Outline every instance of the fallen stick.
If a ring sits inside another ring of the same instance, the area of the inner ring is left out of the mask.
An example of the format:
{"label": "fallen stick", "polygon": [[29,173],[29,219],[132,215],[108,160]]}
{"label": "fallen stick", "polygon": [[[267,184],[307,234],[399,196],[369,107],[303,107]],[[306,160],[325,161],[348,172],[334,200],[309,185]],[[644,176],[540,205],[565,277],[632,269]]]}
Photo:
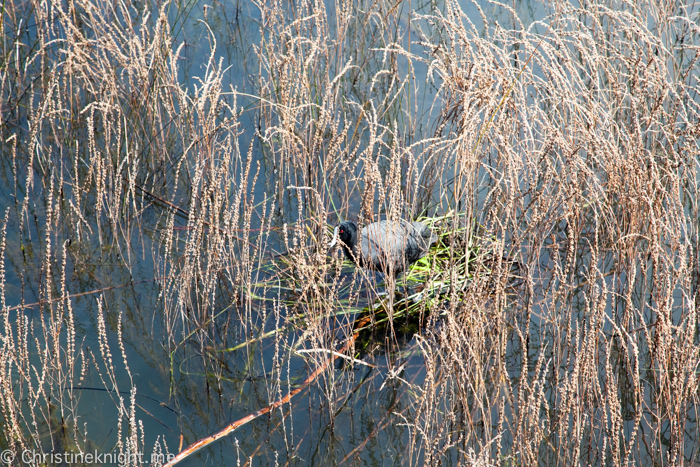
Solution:
{"label": "fallen stick", "polygon": [[323,372],[344,352],[353,344],[359,334],[359,330],[367,324],[371,320],[370,316],[366,316],[357,324],[355,333],[350,337],[339,351],[335,352],[318,368],[297,388],[289,392],[287,396],[249,415],[230,424],[218,432],[214,434],[199,440],[187,447],[171,460],[162,467],[171,467],[206,446],[228,435],[236,429],[253,420],[290,401],[292,397],[299,393],[307,387]]}

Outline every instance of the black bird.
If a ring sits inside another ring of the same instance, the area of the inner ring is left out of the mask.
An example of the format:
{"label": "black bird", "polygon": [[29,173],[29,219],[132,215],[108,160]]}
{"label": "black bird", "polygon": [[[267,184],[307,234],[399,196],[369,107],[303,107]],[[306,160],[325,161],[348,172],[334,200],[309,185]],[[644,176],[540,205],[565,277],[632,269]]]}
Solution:
{"label": "black bird", "polygon": [[383,220],[368,225],[360,231],[360,245],[358,245],[358,228],[354,222],[346,221],[335,227],[333,238],[329,248],[334,248],[339,238],[345,255],[348,259],[361,267],[385,273],[391,273],[395,276],[426,255],[430,247],[437,242],[437,237],[430,228],[420,222],[394,221]]}

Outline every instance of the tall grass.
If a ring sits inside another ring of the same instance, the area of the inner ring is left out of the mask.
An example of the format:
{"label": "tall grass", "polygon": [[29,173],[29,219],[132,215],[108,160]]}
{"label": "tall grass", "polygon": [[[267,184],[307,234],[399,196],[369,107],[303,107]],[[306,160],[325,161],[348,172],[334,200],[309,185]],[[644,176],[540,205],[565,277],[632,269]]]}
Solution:
{"label": "tall grass", "polygon": [[[334,349],[351,336],[358,313],[369,312],[379,329],[372,340],[350,348],[341,367],[330,365],[308,394],[307,412],[291,402],[270,415],[269,447],[243,453],[264,462],[361,463],[373,443],[396,450],[378,462],[417,465],[689,465],[698,461],[697,411],[699,344],[697,335],[698,235],[698,10],[693,4],[601,2],[584,5],[559,1],[537,6],[538,20],[525,23],[514,8],[497,2],[469,4],[470,17],[459,2],[252,2],[258,29],[256,43],[243,45],[248,82],[226,88],[230,70],[221,57],[229,39],[214,27],[226,6],[203,9],[198,24],[209,50],[201,70],[180,69],[189,48],[179,35],[201,11],[192,5],[8,0],[3,5],[0,74],[3,198],[11,202],[2,221],[0,396],[3,449],[86,452],[93,446],[81,399],[85,378],[99,380],[114,402],[117,451],[136,454],[148,450],[136,408],[139,380],[129,369],[122,316],[102,296],[96,300],[95,337],[76,328],[75,293],[70,271],[87,270],[93,262],[118,265],[132,281],[144,263],[152,263],[159,304],[146,318],[163,361],[154,362],[169,381],[169,401],[185,412],[194,379],[178,368],[194,360],[217,404],[193,404],[192,414],[206,426],[229,423],[221,414],[241,389],[233,376],[261,374],[257,403],[282,399],[294,385],[300,357],[309,371],[323,367]],[[440,245],[420,267],[421,291],[408,306],[399,292],[415,285],[410,277],[380,281],[370,272],[343,267],[340,256],[327,251],[329,224],[349,218],[360,223],[423,216],[441,236]],[[348,442],[343,428],[354,416],[353,396],[375,403],[373,428]],[[208,435],[182,417],[180,445]],[[154,451],[175,453],[181,449],[158,438]],[[313,424],[302,417],[320,417],[325,428],[300,429]],[[401,327],[408,319],[418,323],[403,340]],[[228,359],[248,362],[232,371]],[[97,352],[84,343],[85,338],[97,341]],[[368,363],[374,376],[361,378]]]}

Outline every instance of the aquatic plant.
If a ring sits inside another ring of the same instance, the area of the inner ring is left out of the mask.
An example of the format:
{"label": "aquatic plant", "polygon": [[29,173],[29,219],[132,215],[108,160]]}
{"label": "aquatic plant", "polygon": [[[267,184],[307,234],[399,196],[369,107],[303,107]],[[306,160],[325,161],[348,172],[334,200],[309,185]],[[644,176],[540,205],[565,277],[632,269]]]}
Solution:
{"label": "aquatic plant", "polygon": [[[458,2],[232,2],[226,4],[4,0],[0,12],[0,162],[2,211],[0,257],[0,447],[16,457],[26,450],[81,453],[100,445],[120,454],[176,454],[229,426],[242,429],[199,452],[213,462],[340,464],[365,461],[393,465],[675,465],[698,463],[698,222],[698,6],[663,2],[554,2],[526,7],[492,2],[464,5]],[[437,246],[396,281],[346,263],[341,255],[327,255],[333,224],[351,218],[360,224],[418,218],[439,235]],[[244,427],[233,422],[265,414]]]}

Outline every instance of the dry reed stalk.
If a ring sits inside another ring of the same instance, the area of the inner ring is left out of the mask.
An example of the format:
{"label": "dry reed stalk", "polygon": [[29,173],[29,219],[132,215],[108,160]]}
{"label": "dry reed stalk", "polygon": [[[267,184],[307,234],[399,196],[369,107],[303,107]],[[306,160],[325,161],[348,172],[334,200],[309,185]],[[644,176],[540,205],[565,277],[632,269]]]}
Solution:
{"label": "dry reed stalk", "polygon": [[[283,400],[283,383],[291,384],[295,350],[331,348],[360,308],[372,303],[379,290],[365,271],[343,277],[339,261],[328,261],[325,249],[328,222],[348,218],[362,222],[413,217],[423,213],[466,213],[469,221],[446,224],[448,249],[441,273],[448,284],[416,339],[424,361],[424,382],[396,393],[406,398],[392,427],[406,430],[409,448],[400,453],[402,464],[531,465],[679,465],[698,461],[697,448],[687,448],[697,404],[699,350],[697,335],[698,241],[698,30],[691,6],[650,1],[642,5],[601,1],[580,6],[560,0],[545,6],[543,19],[526,26],[512,7],[495,2],[472,19],[452,0],[414,13],[395,2],[259,2],[261,42],[256,46],[257,141],[242,143],[238,92],[224,93],[224,70],[213,30],[210,56],[192,91],[181,82],[180,60],[186,47],[175,43],[167,7],[81,0],[69,3],[7,1],[3,13],[3,56],[0,65],[0,128],[16,204],[4,218],[1,250],[6,254],[7,225],[15,225],[24,265],[19,278],[23,292],[36,282],[43,312],[31,322],[23,306],[8,308],[4,264],[0,276],[3,314],[0,405],[5,443],[17,452],[35,443],[59,416],[68,421],[76,444],[87,447],[88,433],[75,422],[81,415],[76,382],[97,374],[105,386],[130,385],[131,401],[114,396],[120,452],[143,451],[143,429],[136,417],[134,382],[119,381],[108,341],[102,300],[98,301],[99,354],[87,353],[79,340],[67,269],[110,250],[131,273],[150,250],[162,285],[156,319],[162,323],[168,355],[196,354],[220,394],[226,393],[225,366],[210,352],[229,340],[244,341],[268,323],[293,332],[275,333],[272,358],[247,345],[247,360],[260,358],[267,400]],[[356,375],[337,371],[319,353],[303,353],[321,390],[308,401],[333,425]],[[386,374],[397,374],[403,357],[394,326],[394,293],[389,293]],[[282,415],[282,445],[294,457],[295,415]],[[523,286],[514,291],[508,287],[508,258],[522,265]],[[462,281],[474,241],[479,243],[470,282]],[[129,374],[120,320],[116,334],[125,373]],[[417,104],[430,85],[435,89],[427,109]],[[262,147],[262,165],[254,161],[258,142]],[[25,31],[28,17],[37,25],[34,33]],[[229,305],[234,310],[222,325],[222,315]],[[274,249],[287,249],[287,255],[272,257]]]}
{"label": "dry reed stalk", "polygon": [[[697,108],[683,97],[691,89],[675,79],[697,67],[695,57],[675,63],[689,71],[670,71],[657,54],[670,49],[656,33],[666,27],[687,25],[685,17],[666,16],[663,9],[617,11],[599,3],[583,12],[559,1],[544,37],[528,31],[494,30],[483,40],[456,3],[449,3],[444,13],[428,18],[443,27],[445,32],[425,39],[433,53],[429,65],[440,74],[448,103],[444,117],[466,143],[455,142],[455,148],[474,148],[481,158],[479,172],[487,181],[485,203],[476,206],[484,221],[530,271],[524,296],[515,303],[498,293],[485,303],[499,304],[502,315],[490,331],[495,336],[518,336],[511,344],[522,353],[520,369],[508,365],[506,348],[492,356],[500,371],[487,377],[496,387],[484,394],[476,387],[462,395],[462,383],[443,383],[460,412],[470,406],[476,417],[497,430],[467,430],[464,445],[484,446],[505,432],[514,442],[506,452],[521,464],[627,463],[648,455],[660,463],[676,466],[686,454],[683,449],[686,410],[696,404],[698,344],[693,336],[695,299],[692,285],[695,229],[692,212],[680,194],[684,185],[691,200],[697,196],[694,163],[697,145],[684,136],[698,128]],[[467,361],[460,348],[466,337],[441,338],[448,357],[433,364],[440,369],[448,362]],[[484,309],[482,305],[471,309],[465,304],[448,311],[458,316]],[[512,89],[504,107],[490,120],[505,90]],[[469,190],[474,177],[454,180]],[[470,167],[458,151],[453,164]],[[431,408],[437,401],[428,398],[417,407]],[[670,441],[663,447],[666,423],[670,429]],[[508,414],[498,409],[502,394]],[[485,371],[490,368],[483,363],[469,366]],[[428,452],[442,452],[425,441]],[[487,89],[498,90],[492,97],[482,93]],[[486,133],[478,127],[490,119]],[[496,349],[481,349],[481,355],[488,355]],[[476,134],[485,136],[475,147]],[[425,438],[442,438],[438,431]],[[631,400],[625,391],[634,388]],[[435,426],[426,418],[424,427]]]}

